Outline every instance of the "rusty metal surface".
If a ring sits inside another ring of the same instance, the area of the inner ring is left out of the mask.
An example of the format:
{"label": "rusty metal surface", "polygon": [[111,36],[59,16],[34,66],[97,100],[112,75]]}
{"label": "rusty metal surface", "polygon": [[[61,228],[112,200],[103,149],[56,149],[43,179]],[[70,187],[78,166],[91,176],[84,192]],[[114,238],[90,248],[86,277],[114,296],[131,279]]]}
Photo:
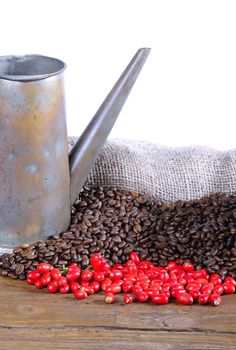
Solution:
{"label": "rusty metal surface", "polygon": [[32,242],[46,237],[51,234],[58,233],[66,229],[70,220],[69,166],[68,161],[68,151],[66,125],[64,101],[63,73],[41,80],[25,82],[0,79],[0,86],[0,209],[0,246],[13,245],[23,242]]}
{"label": "rusty metal surface", "polygon": [[138,50],[136,54],[130,62],[104,101],[87,127],[70,152],[69,159],[70,157],[71,185],[70,184],[71,191],[71,204],[73,204],[84,183],[88,174],[107,138],[124,104],[141,70],[150,52],[150,48],[143,48]]}

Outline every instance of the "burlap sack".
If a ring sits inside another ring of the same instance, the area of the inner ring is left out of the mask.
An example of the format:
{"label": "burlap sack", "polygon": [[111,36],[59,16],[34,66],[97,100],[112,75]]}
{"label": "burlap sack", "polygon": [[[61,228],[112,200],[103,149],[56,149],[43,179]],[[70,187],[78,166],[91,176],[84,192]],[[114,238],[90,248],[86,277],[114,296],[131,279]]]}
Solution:
{"label": "burlap sack", "polygon": [[[88,181],[94,185],[107,186],[115,186],[133,191],[137,191],[164,202],[168,201],[185,200],[199,198],[205,195],[216,192],[221,192],[232,193],[236,192],[236,149],[228,151],[219,151],[207,147],[197,146],[181,148],[172,148],[146,142],[114,139],[110,139],[106,143],[88,177]],[[69,144],[73,145],[77,138],[75,137],[69,137]]]}

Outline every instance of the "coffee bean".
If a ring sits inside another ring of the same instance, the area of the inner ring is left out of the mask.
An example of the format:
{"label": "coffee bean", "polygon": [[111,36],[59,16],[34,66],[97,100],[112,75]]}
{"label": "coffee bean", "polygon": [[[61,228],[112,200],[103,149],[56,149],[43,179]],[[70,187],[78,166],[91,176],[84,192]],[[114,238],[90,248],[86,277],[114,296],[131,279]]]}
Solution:
{"label": "coffee bean", "polygon": [[58,262],[59,258],[57,254],[55,255],[54,256],[51,262],[53,264],[51,265],[56,265]]}
{"label": "coffee bean", "polygon": [[13,251],[14,254],[22,253],[22,248],[15,248]]}
{"label": "coffee bean", "polygon": [[184,254],[185,250],[185,248],[179,244],[177,244],[177,248],[180,253],[180,254]]}
{"label": "coffee bean", "polygon": [[[231,253],[233,257],[236,257],[236,248],[231,248]],[[235,241],[236,241],[236,240],[235,239]]]}
{"label": "coffee bean", "polygon": [[146,202],[146,198],[139,195],[139,196],[134,199],[139,203],[144,204]]}
{"label": "coffee bean", "polygon": [[142,229],[141,225],[137,223],[134,227],[134,229],[133,227],[134,232],[139,233],[143,230]]}
{"label": "coffee bean", "polygon": [[71,240],[75,239],[75,237],[72,232],[67,232],[62,234],[63,238]]}
{"label": "coffee bean", "polygon": [[86,217],[84,217],[84,222],[88,227],[92,226],[92,224],[88,218]]}
{"label": "coffee bean", "polygon": [[118,244],[118,248],[122,248],[126,245],[126,241],[122,241]]}
{"label": "coffee bean", "polygon": [[54,256],[54,252],[50,251],[48,251],[44,253],[45,258],[46,257],[50,257]]}
{"label": "coffee bean", "polygon": [[84,248],[81,244],[80,246],[76,246],[76,250],[78,253],[82,253],[84,249]]}
{"label": "coffee bean", "polygon": [[15,274],[17,273],[11,272],[9,272],[8,275],[8,277],[10,277],[14,279],[17,279],[19,277]]}
{"label": "coffee bean", "polygon": [[82,255],[82,259],[81,264],[82,268],[86,268],[89,264],[89,259],[87,255]]}
{"label": "coffee bean", "polygon": [[42,255],[43,254],[47,252],[48,252],[48,251],[47,247],[43,247],[41,248],[40,246],[39,251]]}
{"label": "coffee bean", "polygon": [[[71,256],[68,254],[65,254],[61,255],[62,259],[68,262],[69,261],[71,260]],[[49,261],[50,259],[51,261],[52,257],[47,257]]]}
{"label": "coffee bean", "polygon": [[21,280],[25,280],[27,277],[27,275],[25,274],[21,274],[17,277]]}
{"label": "coffee bean", "polygon": [[136,240],[130,237],[127,237],[126,240],[126,242],[133,244],[135,241]]}
{"label": "coffee bean", "polygon": [[13,256],[12,255],[9,259],[9,262],[12,266],[15,262],[15,260]]}
{"label": "coffee bean", "polygon": [[192,261],[197,268],[206,268],[213,272],[218,271],[223,277],[227,274],[236,276],[236,198],[234,194],[230,195],[222,193],[215,194],[191,201],[160,204],[151,200],[140,194],[114,188],[91,188],[85,185],[72,209],[71,223],[67,231],[59,235],[51,236],[45,240],[41,240],[33,244],[24,244],[14,249],[13,254],[5,254],[0,257],[0,265],[5,275],[10,274],[16,278],[23,278],[30,269],[36,268],[38,262],[44,261],[60,268],[74,261],[78,262],[83,269],[89,264],[90,255],[96,252],[100,252],[112,263],[127,261],[132,250],[138,251],[141,257],[164,266],[167,262],[181,257],[183,261]]}
{"label": "coffee bean", "polygon": [[87,245],[91,245],[89,244],[91,243],[94,241],[91,239],[87,239],[83,241],[83,246]]}
{"label": "coffee bean", "polygon": [[58,260],[57,264],[61,266],[65,265],[66,267],[68,265],[68,261],[62,260]]}
{"label": "coffee bean", "polygon": [[112,238],[112,239],[114,243],[120,243],[121,241],[121,239],[119,235],[117,235]]}
{"label": "coffee bean", "polygon": [[124,254],[122,249],[121,249],[116,252],[116,256],[119,258]]}
{"label": "coffee bean", "polygon": [[37,253],[36,252],[32,252],[26,255],[26,259],[30,260],[34,260],[37,256]]}
{"label": "coffee bean", "polygon": [[38,248],[45,247],[46,246],[46,242],[42,242],[44,241],[38,243]]}
{"label": "coffee bean", "polygon": [[76,250],[75,247],[71,247],[71,248],[68,252],[68,253],[75,254],[76,254]]}
{"label": "coffee bean", "polygon": [[21,275],[23,273],[24,269],[24,265],[22,264],[17,264],[16,267],[15,271],[16,275]]}
{"label": "coffee bean", "polygon": [[125,250],[123,251],[125,255],[127,255],[131,253],[133,249],[129,246],[123,249]]}
{"label": "coffee bean", "polygon": [[149,237],[146,237],[140,240],[140,244],[144,244],[148,242],[149,241]]}
{"label": "coffee bean", "polygon": [[90,247],[89,249],[89,253],[92,254],[98,252],[99,248],[100,247]]}
{"label": "coffee bean", "polygon": [[111,260],[114,264],[118,263],[119,261],[118,257],[116,256],[118,255],[112,255]]}
{"label": "coffee bean", "polygon": [[48,249],[49,250],[53,252],[55,251],[55,247],[54,246],[50,246],[49,244]]}
{"label": "coffee bean", "polygon": [[21,244],[19,247],[19,248],[26,249],[31,245],[27,244]]}
{"label": "coffee bean", "polygon": [[97,240],[96,245],[100,248],[102,248],[104,245],[103,241],[101,240]]}
{"label": "coffee bean", "polygon": [[113,253],[117,253],[119,250],[119,249],[116,245],[114,246],[113,246],[111,250],[112,250]]}
{"label": "coffee bean", "polygon": [[236,263],[234,264],[230,267],[229,267],[228,271],[233,272],[235,272],[236,270]]}
{"label": "coffee bean", "polygon": [[168,237],[163,235],[157,235],[156,238],[158,241],[162,243],[167,241]]}

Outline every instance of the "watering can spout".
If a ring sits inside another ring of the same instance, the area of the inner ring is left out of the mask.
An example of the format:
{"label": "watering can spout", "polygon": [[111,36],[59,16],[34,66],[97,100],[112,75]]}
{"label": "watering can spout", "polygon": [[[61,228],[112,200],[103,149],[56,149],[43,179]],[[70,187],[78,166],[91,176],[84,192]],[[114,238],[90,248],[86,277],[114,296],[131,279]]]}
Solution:
{"label": "watering can spout", "polygon": [[72,149],[68,158],[68,144],[66,126],[63,71],[65,70],[65,63],[55,58],[40,55],[8,56],[0,56],[0,160],[1,164],[0,177],[0,254],[2,247],[12,247],[17,244],[34,242],[45,238],[51,235],[57,235],[66,230],[71,222],[71,208],[85,181],[87,176],[107,138],[140,72],[151,49],[143,48],[137,52],[94,116],[85,130]]}
{"label": "watering can spout", "polygon": [[82,134],[69,153],[70,176],[71,176],[70,184],[71,206],[72,206],[86,179],[88,174],[92,167],[108,136],[125,102],[150,52],[150,48],[140,48],[137,52],[128,65],[112,89],[109,93],[100,107]]}

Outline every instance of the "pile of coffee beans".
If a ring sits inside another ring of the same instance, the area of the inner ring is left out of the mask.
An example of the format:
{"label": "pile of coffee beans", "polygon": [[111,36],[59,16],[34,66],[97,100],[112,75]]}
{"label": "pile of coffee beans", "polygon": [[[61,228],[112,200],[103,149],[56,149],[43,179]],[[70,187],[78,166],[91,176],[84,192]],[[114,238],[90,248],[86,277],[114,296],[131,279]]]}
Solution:
{"label": "pile of coffee beans", "polygon": [[51,236],[46,240],[42,240],[30,245],[22,245],[16,248],[11,255],[5,254],[0,257],[0,266],[3,270],[2,275],[14,278],[25,279],[28,271],[34,269],[39,262],[47,262],[56,267],[61,268],[68,265],[73,261],[78,263],[82,269],[88,267],[90,255],[99,251],[110,263],[123,263],[128,260],[131,251],[137,251],[141,259],[146,259],[164,267],[169,261],[180,259],[180,263],[186,261],[192,261],[197,269],[206,268],[209,273],[217,272],[223,277],[228,274],[236,278],[236,196],[220,193],[215,194],[192,201],[180,201],[168,204],[163,204],[152,201],[139,193],[113,188],[92,188],[85,186],[73,208],[71,223],[67,231],[57,236]]}

